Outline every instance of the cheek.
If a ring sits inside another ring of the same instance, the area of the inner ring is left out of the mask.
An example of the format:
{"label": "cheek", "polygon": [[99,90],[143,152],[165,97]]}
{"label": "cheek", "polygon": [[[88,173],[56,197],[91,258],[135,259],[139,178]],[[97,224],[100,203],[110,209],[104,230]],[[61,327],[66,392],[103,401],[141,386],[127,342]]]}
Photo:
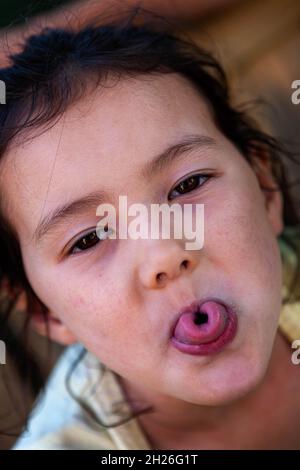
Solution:
{"label": "cheek", "polygon": [[89,266],[84,269],[80,268],[80,263],[74,267],[74,265],[58,266],[54,269],[50,269],[48,265],[43,268],[43,263],[35,257],[35,265],[27,263],[27,275],[35,292],[53,314],[61,320],[78,340],[84,344],[90,350],[109,358],[118,343],[126,344],[128,340],[128,330],[134,332],[138,324],[135,320],[134,315],[137,310],[134,306],[134,296],[129,294],[127,282],[128,275],[118,269],[118,265],[113,269],[109,269],[109,274],[103,274],[103,269],[96,261],[90,262]]}
{"label": "cheek", "polygon": [[259,189],[255,184],[250,184],[245,181],[244,188],[243,184],[236,186],[234,190],[224,187],[224,193],[226,197],[219,195],[206,206],[205,218],[206,238],[208,244],[210,240],[215,240],[219,247],[226,254],[232,257],[232,261],[236,260],[241,261],[246,260],[255,262],[259,259],[259,265],[262,265],[260,257],[261,256],[271,263],[270,254],[274,255],[274,247],[276,244],[276,239],[273,232],[268,218],[263,195]]}
{"label": "cheek", "polygon": [[247,359],[252,361],[253,371],[264,368],[271,351],[277,328],[282,301],[281,293],[282,277],[280,253],[277,240],[271,228],[262,202],[259,197],[252,200],[245,194],[241,192],[239,196],[228,200],[226,205],[222,205],[222,210],[212,210],[209,214],[211,223],[207,223],[208,230],[206,250],[208,259],[216,271],[220,271],[222,277],[226,283],[226,289],[239,306],[241,312],[240,331],[237,342],[241,352]]}
{"label": "cheek", "polygon": [[[112,278],[97,277],[96,272],[93,276],[90,271],[86,276],[87,277],[74,275],[73,278],[69,276],[67,281],[63,282],[59,282],[53,287],[53,291],[57,292],[56,300],[52,304],[59,317],[68,327],[75,336],[80,341],[90,350],[97,353],[104,361],[111,355],[118,343],[125,344],[128,336],[128,330],[133,331],[135,326],[133,313],[135,311],[132,305],[133,301],[126,296],[119,294],[127,291],[125,286],[120,287],[121,280],[118,277]],[[64,289],[61,289],[61,285],[68,286]],[[80,276],[80,282],[77,280]]]}
{"label": "cheek", "polygon": [[226,277],[230,280],[233,290],[241,301],[245,300],[261,308],[268,306],[266,311],[271,313],[273,308],[273,316],[279,312],[281,300],[281,286],[282,280],[281,261],[278,243],[269,222],[261,193],[253,187],[245,188],[247,189],[229,193],[224,203],[215,201],[206,212],[206,241],[207,253],[217,267],[226,273]]}

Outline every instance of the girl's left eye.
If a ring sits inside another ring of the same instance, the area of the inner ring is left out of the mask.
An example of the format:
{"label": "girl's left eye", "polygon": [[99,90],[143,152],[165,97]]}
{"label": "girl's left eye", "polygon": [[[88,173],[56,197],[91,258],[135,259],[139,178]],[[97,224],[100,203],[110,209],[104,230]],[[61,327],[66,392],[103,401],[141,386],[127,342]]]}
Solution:
{"label": "girl's left eye", "polygon": [[[182,195],[191,192],[204,184],[208,179],[212,177],[212,175],[204,174],[194,174],[196,175],[192,175],[187,178],[183,180],[172,190],[170,192],[168,196],[168,200],[170,200],[174,197]],[[200,183],[204,178],[204,182]]]}

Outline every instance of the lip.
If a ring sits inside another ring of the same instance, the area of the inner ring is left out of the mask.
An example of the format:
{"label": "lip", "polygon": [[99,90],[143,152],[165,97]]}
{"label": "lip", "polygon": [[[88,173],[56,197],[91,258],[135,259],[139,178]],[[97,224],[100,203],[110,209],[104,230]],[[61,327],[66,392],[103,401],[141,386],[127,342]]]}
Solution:
{"label": "lip", "polygon": [[[217,353],[224,349],[226,345],[233,341],[237,331],[238,325],[238,317],[234,307],[226,302],[222,299],[215,297],[209,297],[199,300],[195,300],[188,305],[180,309],[171,327],[170,336],[171,344],[178,350],[184,353],[194,355],[201,355],[205,356]],[[214,301],[220,303],[225,307],[228,313],[228,319],[224,331],[216,338],[212,341],[197,345],[184,343],[177,340],[174,336],[176,325],[181,315],[187,313],[192,313],[200,309],[203,304],[208,301]]]}

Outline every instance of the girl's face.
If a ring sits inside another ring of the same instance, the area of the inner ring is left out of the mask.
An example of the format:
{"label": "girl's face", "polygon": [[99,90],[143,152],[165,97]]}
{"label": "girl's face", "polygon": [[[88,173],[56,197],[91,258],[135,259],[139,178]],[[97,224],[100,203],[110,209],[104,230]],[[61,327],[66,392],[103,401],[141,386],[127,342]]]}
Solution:
{"label": "girl's face", "polygon": [[[129,381],[143,389],[196,404],[224,404],[241,396],[255,387],[264,376],[271,353],[281,306],[281,260],[276,238],[282,230],[280,193],[276,192],[264,194],[253,169],[235,147],[217,128],[206,103],[182,76],[172,74],[144,79],[124,80],[89,96],[69,109],[53,128],[8,153],[2,163],[2,186],[6,199],[6,213],[18,232],[26,272],[33,289],[50,311],[50,332],[53,338],[64,343],[80,341],[105,364]],[[110,202],[118,209],[119,194],[128,196],[128,206],[133,203],[151,204],[168,202],[168,195],[184,178],[197,173],[209,173],[212,177],[187,194],[175,194],[172,202],[204,204],[205,234],[203,249],[185,250],[185,239],[108,239],[104,241],[89,239],[91,248],[84,250],[83,242],[76,243],[82,236],[94,231],[99,220],[95,208],[102,202]],[[180,309],[195,299],[218,297],[236,306],[238,314],[238,330],[234,340],[219,353],[208,356],[192,356],[179,351],[170,343],[170,328]],[[191,135],[212,138],[210,145],[200,144],[183,153],[178,152],[155,172],[145,176],[149,163],[169,146],[179,142]],[[34,235],[41,221],[61,207],[97,191],[100,197],[89,199],[57,216],[38,239]],[[188,269],[182,271],[178,268],[183,260],[189,260]],[[272,180],[265,166],[264,179],[272,185]],[[164,272],[163,283],[155,276]]]}

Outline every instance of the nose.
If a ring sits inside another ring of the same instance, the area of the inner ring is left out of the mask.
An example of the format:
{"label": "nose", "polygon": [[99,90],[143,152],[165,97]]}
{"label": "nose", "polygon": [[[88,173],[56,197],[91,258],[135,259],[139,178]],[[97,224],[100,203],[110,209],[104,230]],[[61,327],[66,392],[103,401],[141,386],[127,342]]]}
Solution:
{"label": "nose", "polygon": [[158,289],[166,286],[167,284],[180,276],[188,274],[192,272],[197,264],[196,259],[196,251],[186,250],[174,241],[160,240],[156,240],[154,247],[150,242],[151,247],[148,246],[146,251],[147,255],[146,259],[144,258],[140,264],[139,273],[140,281],[145,288],[152,289]]}

